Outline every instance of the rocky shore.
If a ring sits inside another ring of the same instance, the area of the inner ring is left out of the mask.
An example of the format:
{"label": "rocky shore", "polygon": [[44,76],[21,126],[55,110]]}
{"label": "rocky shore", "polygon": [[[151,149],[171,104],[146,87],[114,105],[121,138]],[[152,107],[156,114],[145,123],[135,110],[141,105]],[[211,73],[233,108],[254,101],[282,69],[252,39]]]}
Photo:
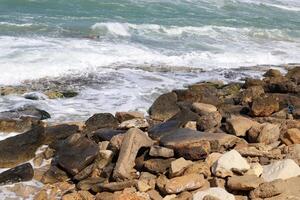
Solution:
{"label": "rocky shore", "polygon": [[[149,117],[139,112],[97,113],[84,122],[56,124],[47,124],[46,119],[51,117],[48,112],[34,107],[25,107],[0,113],[0,132],[18,132],[19,134],[0,141],[0,168],[10,168],[0,174],[0,188],[13,192],[21,199],[48,200],[60,199],[67,200],[229,200],[266,199],[270,200],[293,199],[300,199],[300,66],[294,66],[285,74],[272,68],[266,72],[263,79],[247,79],[242,83],[202,82],[191,85],[186,89],[172,91],[159,96],[149,109]],[[41,187],[24,184],[32,180],[41,183]],[[77,93],[67,94],[60,93],[64,96],[73,96]],[[10,92],[2,90],[2,94]]]}

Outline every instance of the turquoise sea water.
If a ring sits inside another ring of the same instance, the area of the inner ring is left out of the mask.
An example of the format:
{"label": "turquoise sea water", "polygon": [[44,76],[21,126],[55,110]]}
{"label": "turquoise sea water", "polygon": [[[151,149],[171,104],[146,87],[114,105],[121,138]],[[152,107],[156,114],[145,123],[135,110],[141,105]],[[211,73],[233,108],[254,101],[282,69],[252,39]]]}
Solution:
{"label": "turquoise sea water", "polygon": [[[78,98],[70,100],[49,101],[51,100],[33,102],[39,106],[49,110],[63,119],[70,113],[77,116],[87,116],[96,111],[125,110],[137,108],[145,109],[152,101],[154,97],[163,91],[182,86],[199,80],[210,79],[237,80],[245,76],[255,76],[257,72],[231,72],[241,66],[250,66],[260,64],[272,64],[295,63],[300,62],[300,1],[294,0],[117,0],[0,0],[0,85],[21,84],[25,81],[35,80],[41,78],[65,80],[70,80],[79,85],[81,92]],[[18,97],[0,98],[4,109],[29,103]]]}

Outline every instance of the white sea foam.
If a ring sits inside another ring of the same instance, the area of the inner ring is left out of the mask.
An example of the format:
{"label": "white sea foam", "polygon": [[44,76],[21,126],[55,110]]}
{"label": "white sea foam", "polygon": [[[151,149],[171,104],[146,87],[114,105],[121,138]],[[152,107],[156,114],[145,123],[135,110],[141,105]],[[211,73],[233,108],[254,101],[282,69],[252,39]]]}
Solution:
{"label": "white sea foam", "polygon": [[0,27],[2,25],[6,26],[10,26],[23,27],[28,27],[34,25],[31,23],[21,23],[21,24],[6,22],[0,22]]}

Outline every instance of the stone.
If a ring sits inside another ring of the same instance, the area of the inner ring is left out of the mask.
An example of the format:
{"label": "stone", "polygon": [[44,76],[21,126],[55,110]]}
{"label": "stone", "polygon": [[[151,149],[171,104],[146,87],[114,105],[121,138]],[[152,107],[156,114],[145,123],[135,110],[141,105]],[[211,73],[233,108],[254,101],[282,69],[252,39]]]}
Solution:
{"label": "stone", "polygon": [[139,180],[137,183],[137,187],[138,191],[142,192],[146,192],[152,189],[155,189],[150,185],[149,185],[147,180]]}
{"label": "stone", "polygon": [[113,175],[114,179],[118,180],[131,179],[135,171],[133,168],[135,165],[135,159],[137,155],[138,151],[141,147],[148,147],[152,146],[154,142],[143,132],[141,130],[134,128],[133,128],[128,130],[128,131],[124,136],[124,138],[121,147],[120,152]]}
{"label": "stone", "polygon": [[153,146],[151,146],[149,154],[150,156],[157,157],[169,158],[174,156],[174,150],[168,148],[155,145]]}
{"label": "stone", "polygon": [[32,167],[30,163],[26,163],[5,171],[1,173],[0,174],[0,185],[12,184],[15,183],[20,182],[29,181],[33,178],[34,172]]}
{"label": "stone", "polygon": [[254,126],[258,124],[258,123],[248,118],[241,116],[232,116],[228,121],[227,119],[226,128],[228,132],[237,136],[246,136],[247,131],[253,127]]}
{"label": "stone", "polygon": [[165,189],[168,194],[177,194],[184,191],[188,191],[197,189],[202,187],[205,183],[206,182],[202,174],[188,174],[190,175],[186,175],[178,177],[173,178],[168,181],[165,186]]}
{"label": "stone", "polygon": [[111,114],[109,113],[97,113],[99,114],[95,114],[91,117],[85,122],[86,128],[86,132],[89,132],[97,130],[103,128],[117,128],[119,124],[118,120]]}
{"label": "stone", "polygon": [[103,183],[106,179],[101,177],[100,178],[98,177],[89,177],[85,179],[80,181],[76,186],[78,189],[87,191],[91,189],[94,185]]}
{"label": "stone", "polygon": [[300,144],[300,129],[296,128],[291,128],[293,129],[289,129],[282,135],[281,139],[283,143],[287,145],[296,144]]}
{"label": "stone", "polygon": [[27,92],[30,92],[27,90],[29,89],[24,86],[1,86],[0,89],[0,96],[5,96],[15,94],[21,95]]}
{"label": "stone", "polygon": [[80,135],[75,134],[70,137],[66,139],[62,145],[58,148],[56,150],[55,158],[59,166],[61,167],[73,176],[77,174],[86,167],[93,162],[96,157],[98,153],[99,147],[92,141],[87,138]]}
{"label": "stone", "polygon": [[195,130],[196,132],[197,128],[197,122],[195,121],[190,121],[186,123],[183,127],[183,128],[187,128],[193,130]]}
{"label": "stone", "polygon": [[282,75],[280,71],[276,69],[270,69],[266,72],[265,73],[263,76],[266,77],[281,77]]}
{"label": "stone", "polygon": [[203,131],[207,131],[216,128],[220,127],[222,118],[221,114],[218,112],[212,112],[205,115],[202,115],[197,121],[197,126],[198,130]]}
{"label": "stone", "polygon": [[223,188],[213,187],[214,188],[210,188],[204,191],[200,191],[195,193],[193,196],[193,200],[204,200],[204,197],[208,195],[219,199],[220,200],[235,200],[235,196],[229,193],[224,189]]}
{"label": "stone", "polygon": [[94,170],[95,172],[95,164],[93,163],[89,165],[82,170],[73,177],[73,179],[79,181],[85,179],[91,175]]}
{"label": "stone", "polygon": [[216,177],[214,177],[208,181],[210,181],[210,187],[217,187],[225,189],[226,182],[225,179]]}
{"label": "stone", "polygon": [[232,170],[235,169],[241,171],[248,171],[250,168],[250,166],[246,160],[235,150],[231,150],[231,151],[225,153],[213,164],[212,168],[212,172],[215,176],[222,177],[232,176],[233,174]]}
{"label": "stone", "polygon": [[291,69],[289,69],[287,74],[286,75],[287,78],[293,81],[298,84],[300,83],[300,67],[298,66],[296,67],[295,67]]}
{"label": "stone", "polygon": [[196,173],[202,174],[206,177],[210,177],[211,174],[210,167],[207,163],[202,161],[197,161],[199,162],[194,162],[193,164],[188,166],[184,171],[184,175]]}
{"label": "stone", "polygon": [[288,152],[286,156],[286,158],[293,159],[299,166],[300,164],[300,144],[293,144],[295,145],[290,145],[288,148]]}
{"label": "stone", "polygon": [[8,198],[5,198],[6,195],[4,194],[9,193],[13,193],[15,198],[20,199],[28,199],[38,192],[39,190],[39,188],[37,186],[29,185],[21,183],[17,183],[10,186],[5,186],[6,192],[1,192],[1,198],[6,200]]}
{"label": "stone", "polygon": [[137,182],[136,180],[130,180],[126,181],[118,182],[102,183],[94,184],[92,187],[92,191],[96,192],[100,192],[104,190],[107,191],[113,192],[117,191],[121,191],[125,189],[125,188],[129,188],[134,186],[138,183]]}
{"label": "stone", "polygon": [[217,107],[213,105],[209,104],[195,102],[195,103],[192,104],[192,107],[194,111],[197,111],[195,112],[201,115],[204,115],[210,113],[215,112],[217,111]]}
{"label": "stone", "polygon": [[195,131],[188,129],[181,128],[171,131],[160,139],[160,144],[163,146],[174,149],[176,155],[180,157],[184,157],[185,159],[192,160],[197,160],[205,158],[211,151],[217,151],[223,146],[227,147],[235,144],[239,139],[235,136],[229,134],[221,133],[211,133]]}
{"label": "stone", "polygon": [[162,200],[163,199],[159,193],[160,192],[158,192],[155,190],[151,190],[146,193],[149,195],[149,196],[151,200]]}
{"label": "stone", "polygon": [[98,155],[94,163],[95,163],[95,167],[96,167],[101,170],[105,167],[110,163],[111,163],[112,160],[114,155],[113,151],[109,150],[100,150]]}
{"label": "stone", "polygon": [[24,94],[23,93],[23,97],[26,99],[33,100],[46,100],[48,98],[45,94],[38,92],[29,92]]}
{"label": "stone", "polygon": [[263,167],[263,172],[261,176],[265,181],[270,182],[277,179],[287,179],[293,177],[299,176],[300,174],[300,167],[293,160],[289,159],[285,159],[285,160],[276,161],[268,165],[264,166]]}
{"label": "stone", "polygon": [[99,129],[89,134],[88,133],[88,137],[97,143],[104,141],[109,141],[115,136],[126,133],[126,130],[116,130],[109,128],[102,128],[104,129]]}
{"label": "stone", "polygon": [[213,152],[214,153],[209,154],[205,160],[205,163],[207,163],[210,169],[211,167],[222,155],[221,153]]}
{"label": "stone", "polygon": [[171,162],[170,173],[169,173],[171,177],[174,177],[179,175],[183,173],[186,168],[193,164],[193,162],[188,160],[183,159],[185,158],[180,158],[178,159],[177,159]]}
{"label": "stone", "polygon": [[264,93],[264,88],[261,86],[251,86],[244,90],[241,94],[241,100],[240,98],[241,104],[247,104],[253,102],[253,100],[262,96],[265,92]]}
{"label": "stone", "polygon": [[40,191],[34,196],[33,200],[43,200],[48,199],[48,195],[46,190],[42,190]]}
{"label": "stone", "polygon": [[137,128],[144,129],[149,127],[149,124],[147,120],[145,119],[134,118],[136,119],[132,119],[124,121],[119,125],[119,128],[124,129]]}
{"label": "stone", "polygon": [[35,157],[35,153],[39,146],[43,145],[44,135],[44,128],[42,127],[37,127],[35,128],[22,134],[17,135],[6,139],[1,141],[0,142],[0,168],[7,168],[14,167],[31,159]]}
{"label": "stone", "polygon": [[262,125],[262,128],[257,138],[257,142],[267,144],[271,144],[279,140],[280,134],[280,126],[276,124],[275,124],[266,123]]}
{"label": "stone", "polygon": [[42,110],[30,105],[25,106],[21,107],[14,109],[8,111],[0,112],[0,119],[21,119],[25,117],[27,117],[38,120],[42,120],[46,119],[51,118],[50,114],[44,110]]}
{"label": "stone", "polygon": [[69,178],[66,172],[60,169],[56,166],[55,165],[51,165],[49,169],[44,173],[41,179],[41,182],[45,184],[51,184],[59,182],[62,182],[68,180]]}
{"label": "stone", "polygon": [[263,171],[263,168],[260,163],[250,163],[250,168],[247,172],[246,175],[254,175],[258,177],[260,177]]}
{"label": "stone", "polygon": [[272,96],[268,96],[264,97],[256,98],[253,102],[251,107],[251,111],[253,115],[253,116],[260,117],[267,117],[274,113],[275,112],[279,111],[279,109],[280,109],[278,100]]}
{"label": "stone", "polygon": [[235,176],[229,177],[227,182],[227,186],[230,190],[239,191],[248,191],[252,190],[256,188],[262,183],[264,182],[263,179],[258,177],[254,175],[245,175],[243,176]]}
{"label": "stone", "polygon": [[156,174],[157,173],[164,173],[170,168],[172,160],[173,162],[174,160],[174,158],[169,158],[171,159],[150,159],[144,162],[144,168],[145,168],[149,171]]}
{"label": "stone", "polygon": [[62,200],[95,200],[95,198],[92,194],[87,191],[77,191],[79,192],[68,193],[70,194],[65,194],[62,198]]}
{"label": "stone", "polygon": [[172,92],[161,95],[161,96],[158,97],[152,105],[149,110],[150,117],[155,120],[164,121],[168,120],[169,119],[179,112],[180,110],[177,104],[177,97],[176,93]]}
{"label": "stone", "polygon": [[117,121],[121,122],[133,119],[140,118],[138,119],[143,119],[144,117],[144,113],[137,111],[130,111],[128,112],[116,112],[115,117],[119,120]]}
{"label": "stone", "polygon": [[61,125],[57,125],[46,127],[45,130],[45,135],[44,144],[50,144],[55,141],[65,139],[70,136],[74,134],[79,132],[79,128],[77,125],[59,124]]}

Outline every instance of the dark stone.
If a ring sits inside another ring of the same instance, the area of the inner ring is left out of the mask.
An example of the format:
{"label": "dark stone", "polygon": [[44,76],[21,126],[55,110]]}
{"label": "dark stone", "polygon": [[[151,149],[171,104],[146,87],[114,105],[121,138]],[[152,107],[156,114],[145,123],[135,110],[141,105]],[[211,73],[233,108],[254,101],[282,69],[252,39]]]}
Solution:
{"label": "dark stone", "polygon": [[125,130],[118,130],[107,128],[102,128],[104,129],[100,129],[88,134],[89,138],[90,138],[97,143],[103,141],[110,141],[112,138],[113,137],[120,134],[123,134],[127,131]]}
{"label": "dark stone", "polygon": [[254,86],[264,86],[265,82],[259,79],[257,79],[247,78],[245,81],[245,82],[243,86],[244,88],[248,88]]}
{"label": "dark stone", "polygon": [[210,113],[207,113],[207,114],[200,117],[198,121],[197,119],[197,124],[198,130],[202,131],[206,131],[211,130],[211,129],[220,127],[222,118],[221,114],[218,112],[214,112]]}
{"label": "dark stone", "polygon": [[0,115],[0,119],[20,119],[23,117],[28,117],[33,118],[39,120],[47,119],[51,117],[49,113],[43,110],[38,109],[32,106],[23,106],[25,107],[18,108],[13,110],[1,112]]}
{"label": "dark stone", "polygon": [[266,83],[264,87],[265,91],[271,93],[296,93],[300,91],[299,87],[296,83],[292,82],[286,78],[284,77],[273,77],[271,78],[267,78],[263,80],[266,82]]}
{"label": "dark stone", "polygon": [[65,142],[57,146],[55,158],[59,166],[60,166],[67,172],[73,176],[77,174],[91,163],[93,162],[93,161],[96,157],[98,153],[99,148],[97,144],[87,138],[81,136],[76,134],[75,134],[67,138]]}
{"label": "dark stone", "polygon": [[0,141],[0,168],[14,167],[19,164],[27,161],[35,157],[35,153],[38,148],[38,147],[42,145],[44,140],[44,128],[42,127],[35,127],[35,128],[25,133],[5,139],[5,140]]}
{"label": "dark stone", "polygon": [[169,119],[179,112],[180,110],[178,105],[177,104],[177,96],[174,92],[170,92],[162,95],[158,97],[152,105],[149,110],[149,113],[152,119],[161,121],[165,121]]}
{"label": "dark stone", "polygon": [[0,185],[12,184],[15,183],[19,182],[28,181],[32,180],[34,173],[33,169],[30,163],[27,163],[23,164],[8,170],[1,173],[0,174]]}
{"label": "dark stone", "polygon": [[42,183],[47,184],[51,184],[59,182],[62,182],[68,180],[69,178],[66,172],[62,170],[53,164],[52,164],[49,169],[45,172],[41,180]]}
{"label": "dark stone", "polygon": [[86,127],[85,131],[87,132],[91,132],[99,129],[106,128],[117,128],[119,123],[118,122],[118,121],[112,114],[108,113],[97,113],[99,114],[95,114],[91,117],[85,122]]}
{"label": "dark stone", "polygon": [[48,127],[45,128],[45,139],[44,143],[47,144],[49,144],[56,141],[57,140],[65,139],[71,135],[72,135],[78,132],[79,131],[79,127],[77,125],[59,124],[61,125],[57,125]]}
{"label": "dark stone", "polygon": [[81,181],[76,185],[78,189],[87,191],[91,189],[94,185],[103,183],[106,179],[104,178],[95,178],[89,177],[91,178],[88,178],[84,180]]}

